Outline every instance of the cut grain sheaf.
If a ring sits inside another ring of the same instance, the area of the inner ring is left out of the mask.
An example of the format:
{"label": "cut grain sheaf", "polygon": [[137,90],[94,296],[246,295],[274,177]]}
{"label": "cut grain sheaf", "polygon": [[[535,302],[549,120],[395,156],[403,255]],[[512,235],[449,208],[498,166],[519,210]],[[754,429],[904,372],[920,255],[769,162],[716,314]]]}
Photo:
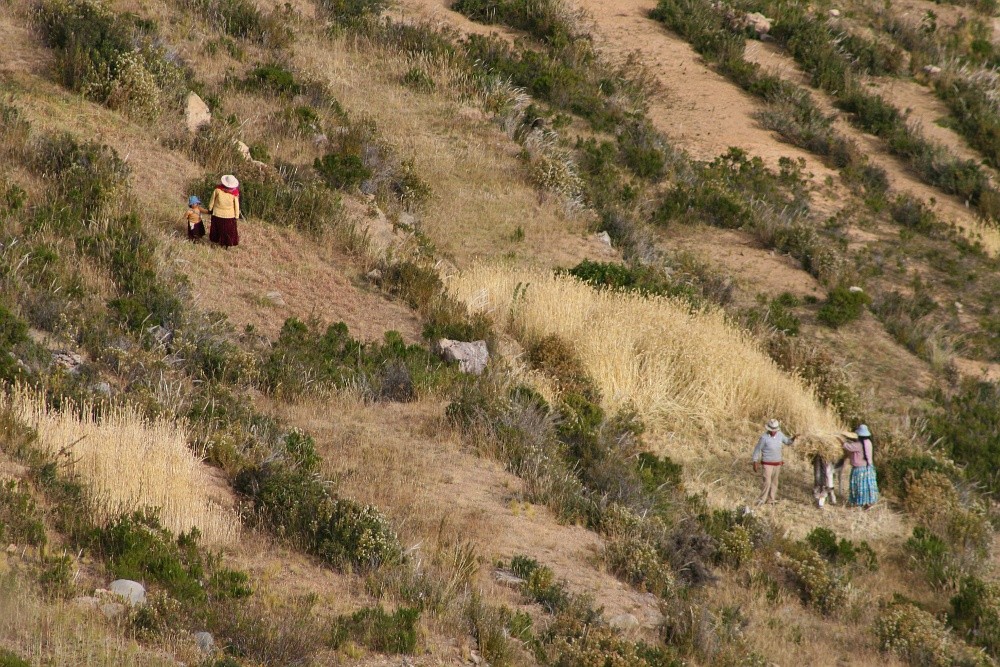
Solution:
{"label": "cut grain sheaf", "polygon": [[15,416],[37,432],[37,447],[59,460],[60,467],[85,485],[94,520],[100,525],[119,515],[147,508],[158,508],[161,525],[177,534],[197,527],[206,543],[217,544],[231,543],[238,537],[239,523],[235,513],[207,496],[213,485],[209,470],[189,449],[184,428],[171,420],[146,420],[132,408],[116,406],[103,410],[99,419],[94,417],[93,405],[68,405],[58,410],[48,407],[42,395],[18,386],[8,395],[0,394],[0,408],[10,409]]}
{"label": "cut grain sheaf", "polygon": [[524,343],[554,334],[571,343],[584,367],[597,384],[607,410],[634,407],[651,427],[660,431],[711,432],[722,426],[743,425],[777,416],[794,431],[816,433],[842,431],[836,417],[818,401],[812,389],[796,377],[781,371],[748,334],[728,324],[721,309],[694,310],[685,301],[610,290],[597,290],[572,277],[543,272],[484,265],[473,268],[449,280],[449,290],[475,310],[491,313],[498,324]]}

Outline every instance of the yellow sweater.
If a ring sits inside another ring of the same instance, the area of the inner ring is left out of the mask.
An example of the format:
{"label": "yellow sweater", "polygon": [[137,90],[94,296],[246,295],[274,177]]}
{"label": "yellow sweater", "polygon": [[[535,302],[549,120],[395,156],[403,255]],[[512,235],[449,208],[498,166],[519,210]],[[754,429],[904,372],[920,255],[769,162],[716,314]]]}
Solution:
{"label": "yellow sweater", "polygon": [[220,218],[239,218],[240,212],[239,198],[216,187],[213,191],[208,207],[214,216]]}

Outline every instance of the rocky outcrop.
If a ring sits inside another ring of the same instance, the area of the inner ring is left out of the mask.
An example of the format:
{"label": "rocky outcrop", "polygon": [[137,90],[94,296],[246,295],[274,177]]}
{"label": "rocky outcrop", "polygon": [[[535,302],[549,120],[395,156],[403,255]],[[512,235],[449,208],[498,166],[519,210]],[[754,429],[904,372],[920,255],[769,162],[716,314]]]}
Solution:
{"label": "rocky outcrop", "polygon": [[465,373],[479,375],[484,371],[489,359],[489,352],[485,341],[464,342],[446,339],[440,339],[437,343],[436,347],[440,355],[447,361],[458,362],[460,370]]}
{"label": "rocky outcrop", "polygon": [[204,101],[195,92],[189,92],[185,105],[185,119],[188,132],[196,135],[200,128],[211,123],[212,118],[210,109]]}

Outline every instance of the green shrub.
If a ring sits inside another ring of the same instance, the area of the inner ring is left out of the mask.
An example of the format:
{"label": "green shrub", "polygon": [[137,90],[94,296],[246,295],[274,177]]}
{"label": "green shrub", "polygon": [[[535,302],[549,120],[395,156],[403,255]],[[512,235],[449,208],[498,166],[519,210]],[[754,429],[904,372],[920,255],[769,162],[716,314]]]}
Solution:
{"label": "green shrub", "polygon": [[340,189],[353,189],[372,176],[371,170],[366,168],[360,157],[351,154],[328,153],[322,157],[314,160],[313,168],[319,173],[321,177],[331,188]]}
{"label": "green shrub", "polygon": [[238,474],[234,482],[236,489],[249,498],[260,522],[335,567],[369,570],[401,561],[403,556],[397,536],[388,521],[376,508],[333,496],[327,483],[317,476],[315,466],[318,459],[313,455],[311,442],[296,432],[285,438],[286,457],[249,467]]}
{"label": "green shrub", "polygon": [[747,327],[752,330],[762,326],[769,328],[788,336],[795,336],[799,333],[801,322],[791,309],[800,305],[798,298],[790,293],[786,292],[769,301],[764,295],[758,295],[757,299],[759,306],[756,308],[748,309],[743,312],[743,318]]}
{"label": "green shrub", "polygon": [[11,543],[42,547],[46,545],[47,539],[40,511],[31,495],[27,492],[19,488],[19,484],[13,480],[0,481],[0,541]]}
{"label": "green shrub", "polygon": [[356,22],[369,17],[378,17],[389,5],[388,0],[317,0],[320,8],[337,20],[348,23]]}
{"label": "green shrub", "polygon": [[648,452],[640,452],[637,458],[637,466],[639,477],[646,492],[652,494],[657,493],[663,489],[679,489],[682,484],[682,465],[673,461],[665,455],[661,457]]}
{"label": "green shrub", "polygon": [[435,87],[434,79],[423,69],[419,67],[412,67],[402,76],[402,83],[409,88],[422,92],[431,92]]}
{"label": "green shrub", "polygon": [[0,667],[31,667],[30,663],[23,659],[11,650],[0,648]]}
{"label": "green shrub", "polygon": [[198,601],[204,599],[205,593],[200,581],[204,576],[204,564],[197,547],[198,533],[194,528],[190,534],[181,534],[175,540],[172,534],[160,525],[157,515],[152,512],[137,512],[129,516],[122,516],[97,532],[96,539],[99,549],[108,563],[110,572],[116,578],[155,582],[161,585],[177,600]]}
{"label": "green shrub", "polygon": [[37,7],[36,19],[46,43],[56,51],[56,69],[64,85],[90,98],[138,118],[154,118],[160,113],[163,101],[179,101],[189,75],[171,62],[147,39],[138,35],[133,15],[115,15],[90,0],[46,0]]}
{"label": "green shrub", "polygon": [[526,581],[522,586],[522,591],[527,598],[543,606],[548,613],[554,614],[566,609],[570,602],[570,594],[564,581],[557,580],[554,572],[550,567],[539,564],[535,559],[522,555],[517,555],[512,558],[509,566],[512,573]]}
{"label": "green shrub", "polygon": [[410,261],[404,261],[391,264],[383,269],[382,286],[391,294],[403,299],[414,309],[423,309],[429,307],[443,290],[443,284],[437,273],[433,268]]}
{"label": "green shrub", "polygon": [[559,0],[456,0],[451,8],[475,21],[490,24],[502,24],[517,29],[526,31],[534,37],[558,45],[563,45],[572,40],[575,32],[569,8]]}
{"label": "green shrub", "polygon": [[27,332],[28,328],[26,323],[0,303],[0,382],[13,382],[21,376],[22,372],[14,355],[14,348],[28,341]]}
{"label": "green shrub", "polygon": [[[278,338],[260,365],[265,388],[283,395],[295,395],[309,389],[340,388],[351,386],[364,390],[368,398],[376,400],[410,401],[416,399],[416,390],[433,387],[449,380],[448,366],[428,350],[417,345],[407,345],[397,332],[387,332],[382,343],[363,343],[351,338],[345,324],[339,323],[330,326],[322,334],[317,322],[304,323],[291,317],[282,328]],[[409,385],[409,389],[400,394],[401,384]]]}
{"label": "green shrub", "polygon": [[769,536],[769,532],[764,524],[751,513],[743,511],[718,509],[698,516],[699,522],[715,541],[713,559],[716,563],[737,568],[750,561],[755,550],[762,546]]}
{"label": "green shrub", "polygon": [[928,428],[932,437],[942,442],[948,455],[956,461],[967,466],[967,474],[992,490],[1000,489],[1000,482],[995,473],[1000,462],[1000,413],[995,409],[1000,399],[1000,388],[995,382],[965,382],[954,395],[939,395],[937,401],[940,407],[928,416]]}
{"label": "green shrub", "polygon": [[893,601],[877,615],[874,630],[882,650],[892,653],[913,665],[924,667],[985,667],[993,663],[987,657],[954,638],[943,624],[928,612],[906,601]]}
{"label": "green shrub", "polygon": [[339,648],[349,639],[376,652],[387,654],[404,654],[411,655],[416,652],[418,640],[417,624],[420,617],[420,610],[402,607],[390,614],[380,606],[361,609],[350,616],[341,616],[333,622],[329,644],[333,648]]}
{"label": "green shrub", "polygon": [[55,599],[69,599],[75,591],[74,584],[74,562],[72,557],[64,553],[58,556],[45,556],[42,560],[41,566],[38,576],[39,585],[46,596]]}
{"label": "green shrub", "polygon": [[248,0],[175,0],[176,4],[182,9],[199,14],[213,25],[219,27],[228,36],[239,39],[245,39],[273,48],[282,48],[292,42],[294,38],[292,31],[286,26],[277,9],[267,16],[254,4]]}
{"label": "green shrub", "polygon": [[804,602],[814,606],[824,614],[831,614],[842,608],[847,598],[848,576],[843,570],[833,565],[810,546],[802,542],[788,544],[779,561],[792,575]]}
{"label": "green shrub", "polygon": [[665,597],[673,593],[675,588],[675,579],[667,558],[661,551],[667,527],[659,520],[645,518],[619,505],[614,505],[605,512],[600,529],[605,538],[605,558],[611,571],[629,583],[642,588],[660,597]]}
{"label": "green shrub", "polygon": [[281,63],[270,63],[263,65],[259,65],[249,72],[239,85],[244,89],[257,92],[272,93],[285,96],[293,96],[299,94],[302,90],[302,85],[296,81],[294,74]]}
{"label": "green shrub", "polygon": [[870,297],[864,291],[851,291],[847,286],[840,286],[833,289],[828,295],[827,300],[817,313],[819,321],[833,328],[837,328],[860,317],[863,313],[866,305],[870,304]]}
{"label": "green shrub", "polygon": [[962,575],[948,545],[943,539],[926,528],[918,525],[904,545],[904,549],[923,570],[928,581],[932,586],[937,588],[946,587],[956,583]]}
{"label": "green shrub", "polygon": [[817,527],[808,534],[805,541],[822,556],[836,566],[850,566],[855,564],[859,561],[869,569],[875,571],[878,567],[877,556],[872,548],[865,540],[856,544],[850,540],[842,538],[838,541],[834,532],[828,528]]}
{"label": "green shrub", "polygon": [[989,654],[995,658],[1000,656],[1000,586],[995,582],[985,582],[975,577],[964,577],[960,583],[958,593],[950,600],[951,612],[948,616],[948,622],[956,631],[970,643],[984,647]]}

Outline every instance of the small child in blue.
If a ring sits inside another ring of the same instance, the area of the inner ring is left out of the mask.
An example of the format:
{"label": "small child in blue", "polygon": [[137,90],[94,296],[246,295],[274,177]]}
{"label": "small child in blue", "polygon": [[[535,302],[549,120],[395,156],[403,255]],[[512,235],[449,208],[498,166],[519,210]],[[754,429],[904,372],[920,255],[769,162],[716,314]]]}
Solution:
{"label": "small child in blue", "polygon": [[204,237],[206,232],[204,224],[201,216],[208,211],[201,206],[201,201],[197,196],[191,195],[188,199],[188,209],[185,213],[185,218],[187,226],[187,234],[189,239],[193,241],[197,241]]}

